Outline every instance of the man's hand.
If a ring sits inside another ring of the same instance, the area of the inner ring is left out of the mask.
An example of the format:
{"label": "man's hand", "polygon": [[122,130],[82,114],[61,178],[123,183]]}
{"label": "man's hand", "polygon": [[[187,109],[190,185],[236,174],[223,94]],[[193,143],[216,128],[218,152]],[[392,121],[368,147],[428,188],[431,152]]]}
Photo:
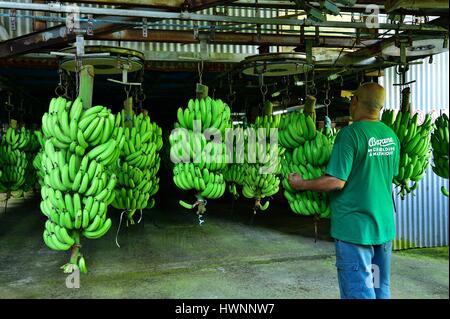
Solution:
{"label": "man's hand", "polygon": [[301,178],[299,174],[295,173],[290,173],[288,176],[288,181],[291,187],[295,189],[296,190],[302,190],[304,180]]}

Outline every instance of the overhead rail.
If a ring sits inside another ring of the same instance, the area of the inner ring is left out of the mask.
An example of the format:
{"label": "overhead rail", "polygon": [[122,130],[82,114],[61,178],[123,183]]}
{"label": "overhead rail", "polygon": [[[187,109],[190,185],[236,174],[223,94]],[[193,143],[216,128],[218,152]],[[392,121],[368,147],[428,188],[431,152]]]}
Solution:
{"label": "overhead rail", "polygon": [[[266,25],[280,25],[324,27],[330,28],[352,28],[367,29],[366,23],[362,22],[321,21],[314,21],[306,19],[278,18],[267,18],[213,15],[193,13],[189,12],[167,12],[155,10],[136,10],[113,8],[101,8],[81,6],[76,6],[77,13],[87,15],[103,15],[155,19],[167,19],[186,20],[227,23],[244,23]],[[64,14],[69,12],[73,12],[74,6],[57,3],[39,4],[41,3],[23,3],[0,1],[0,9],[10,9],[49,12]],[[372,29],[391,29],[401,31],[426,31],[447,32],[445,28],[428,24],[407,24],[385,23],[379,23],[378,27],[372,27]]]}

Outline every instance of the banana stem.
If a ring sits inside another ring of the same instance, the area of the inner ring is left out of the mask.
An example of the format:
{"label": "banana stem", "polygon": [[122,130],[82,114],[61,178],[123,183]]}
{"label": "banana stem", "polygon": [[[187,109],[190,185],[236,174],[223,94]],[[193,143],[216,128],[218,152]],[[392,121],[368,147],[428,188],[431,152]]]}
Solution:
{"label": "banana stem", "polygon": [[401,113],[410,112],[410,106],[411,108],[410,99],[410,95],[411,91],[409,87],[407,87],[403,89],[401,93],[402,97],[401,104]]}
{"label": "banana stem", "polygon": [[310,115],[313,120],[314,124],[316,121],[316,112],[315,110],[316,98],[312,96],[307,96],[306,99],[305,103],[304,110],[305,115]]}
{"label": "banana stem", "polygon": [[193,207],[197,206],[197,213],[196,213],[198,216],[200,226],[201,225],[205,222],[203,218],[203,215],[206,211],[206,203],[207,203],[202,196],[198,194],[197,196],[196,194],[197,200],[194,204]]}
{"label": "banana stem", "polygon": [[80,255],[80,253],[79,251],[81,247],[80,240],[80,235],[79,231],[74,231],[73,234],[73,239],[75,240],[75,244],[71,247],[71,252],[70,263],[76,265],[77,265],[77,262]]}

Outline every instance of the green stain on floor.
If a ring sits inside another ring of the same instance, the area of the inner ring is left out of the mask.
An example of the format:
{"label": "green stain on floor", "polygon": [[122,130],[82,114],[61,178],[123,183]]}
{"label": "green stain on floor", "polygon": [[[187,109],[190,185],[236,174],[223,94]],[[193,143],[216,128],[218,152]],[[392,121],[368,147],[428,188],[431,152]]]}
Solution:
{"label": "green stain on floor", "polygon": [[[266,213],[257,216],[253,224],[249,223],[252,212],[252,202],[245,200],[235,203],[233,212],[227,199],[208,202],[205,225],[199,227],[195,212],[182,209],[175,201],[159,202],[155,209],[145,212],[142,223],[128,228],[123,227],[119,235],[120,249],[114,242],[119,219],[119,212],[112,209],[113,226],[106,236],[97,240],[82,240],[82,251],[86,259],[89,273],[81,276],[80,289],[69,289],[65,287],[66,275],[58,268],[69,259],[69,253],[52,251],[42,243],[42,234],[45,218],[39,211],[37,198],[24,200],[14,199],[8,205],[8,211],[0,216],[0,298],[339,298],[337,283],[333,240],[329,237],[329,220],[321,220],[318,225],[318,239],[315,243],[314,224],[312,218],[299,216],[290,212],[289,208],[274,202]],[[392,294],[394,298],[448,298],[448,247],[447,254],[439,248],[401,251],[394,252],[392,265]]]}

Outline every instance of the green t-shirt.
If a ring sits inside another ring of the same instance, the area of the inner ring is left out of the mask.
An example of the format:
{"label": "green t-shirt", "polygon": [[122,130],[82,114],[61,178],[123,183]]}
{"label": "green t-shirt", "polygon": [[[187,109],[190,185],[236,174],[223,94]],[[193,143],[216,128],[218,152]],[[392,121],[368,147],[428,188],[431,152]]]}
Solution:
{"label": "green t-shirt", "polygon": [[325,173],[347,182],[342,190],[331,193],[331,236],[340,240],[363,245],[378,245],[394,239],[395,235],[395,227],[392,194],[392,179],[399,173],[400,143],[395,133],[382,122],[360,121],[341,129],[336,138],[331,157]]}

